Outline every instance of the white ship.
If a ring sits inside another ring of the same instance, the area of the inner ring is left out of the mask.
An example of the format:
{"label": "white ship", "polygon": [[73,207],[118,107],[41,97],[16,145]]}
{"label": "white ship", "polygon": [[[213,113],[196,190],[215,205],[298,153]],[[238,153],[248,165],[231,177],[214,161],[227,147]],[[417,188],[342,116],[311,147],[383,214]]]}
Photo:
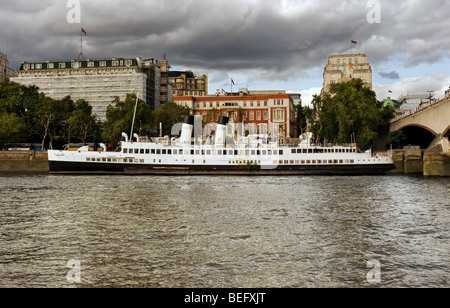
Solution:
{"label": "white ship", "polygon": [[[185,117],[180,138],[141,138],[135,134],[131,140],[125,133],[118,152],[108,152],[106,146],[102,145],[103,151],[89,151],[89,147],[82,147],[75,151],[48,151],[49,165],[51,174],[138,174],[161,175],[317,175],[359,175],[382,174],[395,168],[392,157],[387,155],[374,155],[370,152],[359,152],[356,146],[319,146],[312,143],[312,134],[306,134],[306,138],[295,146],[280,146],[278,141],[270,141],[267,135],[251,135],[239,138],[236,142],[233,137],[227,136],[228,117],[220,117],[215,132],[215,136],[210,138],[205,144],[196,145],[192,140],[194,117]],[[226,144],[231,139],[231,144]]]}

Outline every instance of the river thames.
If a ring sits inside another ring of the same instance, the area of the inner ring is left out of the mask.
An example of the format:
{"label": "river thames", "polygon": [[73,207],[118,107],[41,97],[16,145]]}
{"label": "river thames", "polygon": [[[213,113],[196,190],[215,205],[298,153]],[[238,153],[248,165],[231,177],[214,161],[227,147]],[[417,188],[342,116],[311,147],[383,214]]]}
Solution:
{"label": "river thames", "polygon": [[302,288],[371,287],[450,287],[450,179],[406,176],[313,177],[168,177],[9,175],[0,174],[0,287],[51,288],[91,287],[196,288]]}

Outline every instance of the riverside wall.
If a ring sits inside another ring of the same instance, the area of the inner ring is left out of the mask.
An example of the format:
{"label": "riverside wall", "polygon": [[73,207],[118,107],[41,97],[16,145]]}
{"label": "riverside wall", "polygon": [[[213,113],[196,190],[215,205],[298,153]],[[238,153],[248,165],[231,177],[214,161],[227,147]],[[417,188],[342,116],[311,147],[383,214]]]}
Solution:
{"label": "riverside wall", "polygon": [[31,172],[44,173],[49,172],[48,159],[47,152],[31,151],[0,151],[0,172]]}
{"label": "riverside wall", "polygon": [[428,176],[450,177],[450,156],[442,151],[442,148],[436,147],[426,150],[422,150],[417,146],[407,146],[400,150],[393,150],[393,158],[396,168],[390,174],[414,174]]}

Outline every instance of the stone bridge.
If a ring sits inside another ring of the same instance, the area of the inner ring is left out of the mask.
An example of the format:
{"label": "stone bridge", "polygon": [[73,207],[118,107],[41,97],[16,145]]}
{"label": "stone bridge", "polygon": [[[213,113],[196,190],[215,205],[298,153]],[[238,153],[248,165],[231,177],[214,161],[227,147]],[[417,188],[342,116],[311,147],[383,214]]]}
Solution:
{"label": "stone bridge", "polygon": [[395,118],[391,123],[391,132],[402,130],[408,135],[408,128],[415,128],[413,135],[414,134],[422,133],[429,136],[428,148],[434,147],[440,144],[444,153],[450,153],[449,137],[450,133],[450,95],[447,95],[445,98],[439,101],[423,105],[421,108],[412,113]]}
{"label": "stone bridge", "polygon": [[403,147],[403,150],[398,150],[399,156],[395,159],[397,164],[401,166],[400,170],[406,173],[422,173],[427,176],[450,176],[450,146],[449,142],[450,128],[450,89],[446,94],[445,98],[439,101],[423,105],[414,112],[395,118],[391,123],[391,132],[402,130],[408,138],[407,142],[411,142],[412,146]]}

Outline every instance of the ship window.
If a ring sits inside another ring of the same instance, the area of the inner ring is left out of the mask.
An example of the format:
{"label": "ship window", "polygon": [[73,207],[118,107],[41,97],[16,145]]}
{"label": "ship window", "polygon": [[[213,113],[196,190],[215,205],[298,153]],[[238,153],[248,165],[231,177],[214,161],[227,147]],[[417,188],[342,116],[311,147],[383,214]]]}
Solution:
{"label": "ship window", "polygon": [[353,164],[356,162],[354,160],[350,160],[350,163]]}
{"label": "ship window", "polygon": [[283,155],[283,150],[279,150],[279,155]]}
{"label": "ship window", "polygon": [[291,159],[290,164],[294,164],[294,160],[292,160]]}
{"label": "ship window", "polygon": [[329,165],[330,164],[333,164],[333,161],[332,160],[328,160]]}
{"label": "ship window", "polygon": [[90,158],[86,158],[86,161],[89,162],[90,162]]}
{"label": "ship window", "polygon": [[195,155],[200,155],[200,150],[196,150],[195,153]]}
{"label": "ship window", "polygon": [[123,162],[126,163],[128,162],[128,159],[124,159]]}
{"label": "ship window", "polygon": [[111,158],[108,158],[107,161],[110,162],[111,162]]}
{"label": "ship window", "polygon": [[283,161],[281,160],[279,160],[279,164],[282,165],[283,163]]}
{"label": "ship window", "polygon": [[124,148],[123,151],[124,154],[127,154],[128,153],[128,149]]}
{"label": "ship window", "polygon": [[222,155],[222,150],[218,150],[218,155]]}
{"label": "ship window", "polygon": [[146,149],[145,152],[145,154],[150,154],[150,149]]}
{"label": "ship window", "polygon": [[255,150],[251,150],[251,155],[254,156],[255,154]]}
{"label": "ship window", "polygon": [[297,152],[297,150],[296,149],[292,149],[291,152],[292,154],[296,154]]}
{"label": "ship window", "polygon": [[317,162],[318,164],[322,164],[322,160],[318,160]]}
{"label": "ship window", "polygon": [[170,155],[172,155],[172,151],[170,148],[168,151],[167,149],[167,154]]}
{"label": "ship window", "polygon": [[339,163],[342,164],[343,164],[343,160],[339,160]]}
{"label": "ship window", "polygon": [[262,153],[263,156],[266,156],[267,155],[267,151],[265,150],[263,150]]}
{"label": "ship window", "polygon": [[140,163],[144,163],[144,159],[140,159]]}
{"label": "ship window", "polygon": [[273,153],[273,155],[278,155],[278,150],[274,150]]}
{"label": "ship window", "polygon": [[161,150],[159,149],[157,149],[156,152],[157,155],[161,155]]}
{"label": "ship window", "polygon": [[316,160],[312,160],[312,164],[316,164],[318,162]]}
{"label": "ship window", "polygon": [[167,150],[163,149],[162,151],[162,155],[166,155],[167,154]]}
{"label": "ship window", "polygon": [[144,149],[141,149],[140,152],[140,154],[144,154]]}
{"label": "ship window", "polygon": [[238,156],[239,155],[239,151],[237,150],[235,150],[234,153],[235,156]]}
{"label": "ship window", "polygon": [[134,153],[137,154],[139,154],[139,149],[135,149]]}
{"label": "ship window", "polygon": [[152,155],[156,154],[155,153],[155,149],[152,149],[151,152]]}
{"label": "ship window", "polygon": [[112,162],[116,163],[117,161],[117,159],[112,159]]}

